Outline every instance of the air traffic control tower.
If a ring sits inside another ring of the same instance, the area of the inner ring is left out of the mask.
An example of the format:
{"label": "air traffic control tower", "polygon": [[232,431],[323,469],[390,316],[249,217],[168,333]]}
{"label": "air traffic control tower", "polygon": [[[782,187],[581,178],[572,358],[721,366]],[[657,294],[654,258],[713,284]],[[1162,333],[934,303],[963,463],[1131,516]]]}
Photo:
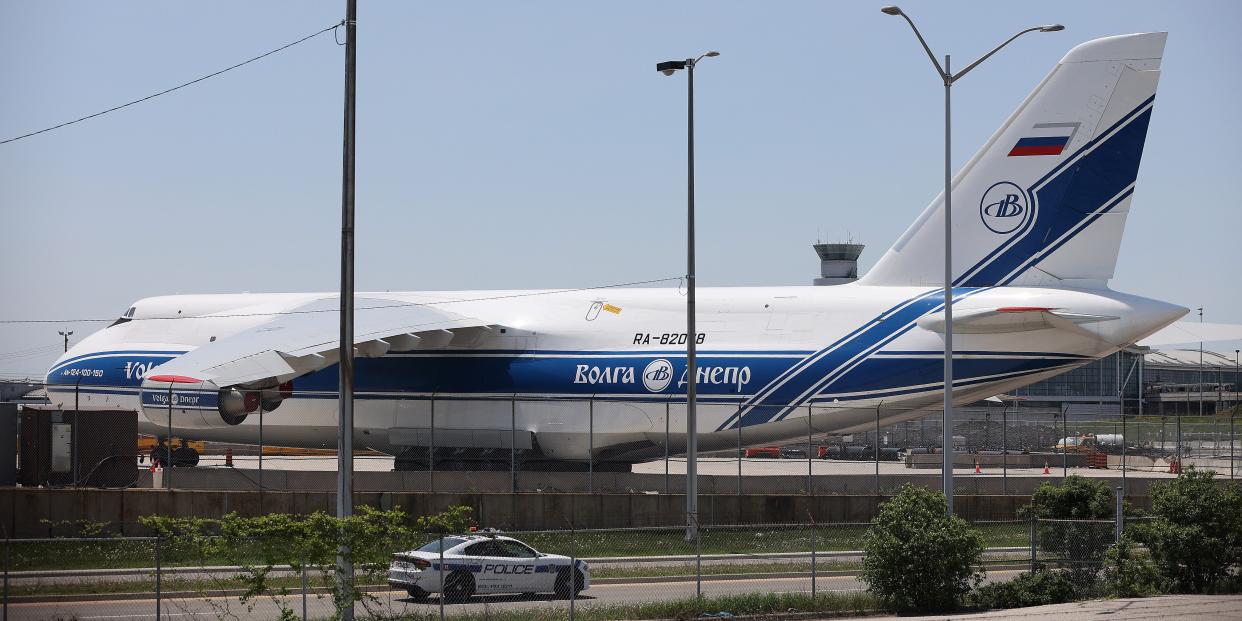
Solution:
{"label": "air traffic control tower", "polygon": [[820,259],[820,267],[821,277],[813,280],[815,286],[844,284],[857,280],[858,276],[857,260],[864,248],[864,244],[846,243],[817,243],[812,245]]}

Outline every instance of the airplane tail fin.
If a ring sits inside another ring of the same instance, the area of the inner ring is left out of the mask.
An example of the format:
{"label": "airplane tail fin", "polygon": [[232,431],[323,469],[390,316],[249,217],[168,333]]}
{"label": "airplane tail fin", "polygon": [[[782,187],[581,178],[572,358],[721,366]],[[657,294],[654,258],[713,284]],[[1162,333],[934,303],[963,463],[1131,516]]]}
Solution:
{"label": "airplane tail fin", "polygon": [[[955,177],[952,184],[953,276],[956,286],[1041,285],[1103,286],[1114,272],[1122,234],[1136,180],[1157,85],[1166,32],[1115,36],[1089,41],[1072,49]],[[859,283],[874,285],[935,285],[943,283],[944,232],[943,195],[934,201]]]}

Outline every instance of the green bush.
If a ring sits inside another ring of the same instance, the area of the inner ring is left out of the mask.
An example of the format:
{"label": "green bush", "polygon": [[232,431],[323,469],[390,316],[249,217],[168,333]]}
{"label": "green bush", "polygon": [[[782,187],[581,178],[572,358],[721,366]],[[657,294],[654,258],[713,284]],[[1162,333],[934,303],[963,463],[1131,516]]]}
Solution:
{"label": "green bush", "polygon": [[1101,578],[1102,592],[1108,596],[1121,598],[1150,596],[1159,593],[1159,576],[1153,563],[1147,555],[1138,553],[1134,541],[1128,536],[1123,536],[1122,541],[1110,547],[1106,553]]}
{"label": "green bush", "polygon": [[1238,585],[1237,569],[1242,563],[1242,488],[1233,483],[1223,484],[1214,480],[1214,472],[1192,469],[1187,469],[1174,480],[1152,484],[1151,490],[1153,521],[1135,526],[1135,538],[1146,546],[1164,582],[1164,587],[1175,592],[1197,593],[1236,589]]}
{"label": "green bush", "polygon": [[869,585],[869,590],[887,605],[901,612],[936,612],[956,608],[963,596],[982,580],[981,564],[983,548],[982,537],[957,516],[946,516],[944,494],[906,484],[895,497],[883,504],[864,540],[864,562],[860,577]]}
{"label": "green bush", "polygon": [[1012,580],[984,585],[973,591],[967,600],[971,605],[986,608],[1001,609],[1047,605],[1073,601],[1080,595],[1070,577],[1064,572],[1040,569],[1034,572],[1023,572]]}
{"label": "green bush", "polygon": [[1031,503],[1019,512],[1023,517],[1040,519],[1036,533],[1039,549],[1046,553],[1049,559],[1068,565],[1072,574],[1071,579],[1075,584],[1088,585],[1094,583],[1098,568],[1108,548],[1114,541],[1114,525],[1110,522],[1102,522],[1113,517],[1115,502],[1114,494],[1103,481],[1073,475],[1066,477],[1059,486],[1044,482],[1034,492]]}
{"label": "green bush", "polygon": [[[255,517],[244,517],[231,513],[218,520],[156,516],[141,517],[140,523],[157,533],[169,554],[197,565],[222,564],[239,566],[240,571],[227,580],[243,582],[245,593],[239,598],[249,611],[262,598],[267,598],[278,607],[281,619],[294,618],[286,596],[288,589],[271,580],[273,568],[288,564],[296,574],[332,585],[333,602],[338,612],[360,603],[367,610],[379,600],[358,585],[383,582],[393,552],[410,549],[428,540],[427,530],[463,532],[469,527],[470,507],[452,507],[441,514],[413,519],[399,508],[381,511],[362,505],[357,514],[341,519],[319,511],[305,516],[271,514]],[[346,559],[355,569],[355,581],[346,585],[335,570],[336,557],[342,546],[347,546]],[[208,577],[203,590],[222,590],[226,585],[213,585]]]}
{"label": "green bush", "polygon": [[1070,474],[1058,486],[1044,481],[1033,493],[1031,504],[1023,508],[1019,515],[1026,518],[1034,517],[1042,519],[1105,519],[1113,516],[1115,499],[1113,493],[1103,481]]}

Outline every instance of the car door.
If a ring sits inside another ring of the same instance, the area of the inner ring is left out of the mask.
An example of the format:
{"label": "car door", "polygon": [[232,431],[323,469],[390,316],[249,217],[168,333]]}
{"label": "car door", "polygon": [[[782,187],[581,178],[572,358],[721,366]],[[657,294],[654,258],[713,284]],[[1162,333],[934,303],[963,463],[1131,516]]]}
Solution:
{"label": "car door", "polygon": [[538,554],[531,548],[515,540],[503,540],[497,540],[498,546],[511,567],[511,578],[517,592],[535,592],[551,590],[547,569],[542,574],[538,572],[540,564]]}
{"label": "car door", "polygon": [[462,559],[465,564],[470,565],[475,582],[475,589],[477,593],[489,593],[504,592],[505,582],[507,576],[505,559],[499,556],[500,550],[494,540],[483,540],[466,547],[462,553],[466,556]]}

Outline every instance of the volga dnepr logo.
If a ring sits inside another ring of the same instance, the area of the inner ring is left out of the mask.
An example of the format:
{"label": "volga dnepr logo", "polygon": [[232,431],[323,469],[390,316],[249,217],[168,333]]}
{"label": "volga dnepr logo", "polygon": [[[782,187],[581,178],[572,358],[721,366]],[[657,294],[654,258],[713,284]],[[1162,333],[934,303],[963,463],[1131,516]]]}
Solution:
{"label": "volga dnepr logo", "polygon": [[982,221],[990,231],[1000,234],[1006,234],[1014,232],[1025,224],[1030,216],[1031,210],[1025,193],[1020,187],[1013,183],[1005,181],[993,184],[984,194],[980,202],[980,216]]}
{"label": "volga dnepr logo", "polygon": [[673,366],[667,359],[658,359],[649,363],[645,368],[643,372],[643,382],[644,386],[648,391],[657,393],[662,391],[668,386],[672,379],[673,371]]}

